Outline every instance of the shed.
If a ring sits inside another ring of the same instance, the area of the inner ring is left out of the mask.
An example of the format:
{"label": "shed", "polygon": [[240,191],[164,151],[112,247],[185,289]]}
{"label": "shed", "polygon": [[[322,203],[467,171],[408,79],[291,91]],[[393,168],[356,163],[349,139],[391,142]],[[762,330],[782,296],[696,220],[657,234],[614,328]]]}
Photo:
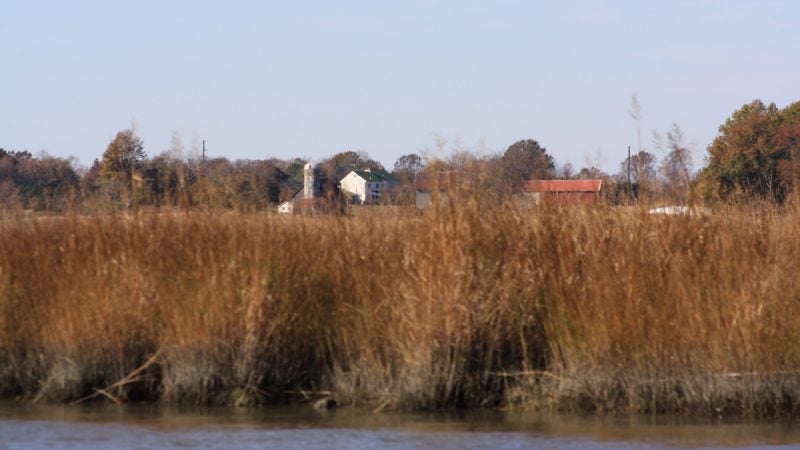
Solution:
{"label": "shed", "polygon": [[599,202],[602,185],[602,180],[531,180],[523,184],[523,192],[526,197],[531,197],[537,205],[544,201],[553,201],[562,206],[573,205],[594,205]]}
{"label": "shed", "polygon": [[446,200],[449,192],[459,187],[461,182],[461,173],[454,171],[439,171],[437,172],[418,172],[415,174],[414,185],[416,197],[416,208],[423,209],[430,205],[432,196],[438,196],[441,202]]}

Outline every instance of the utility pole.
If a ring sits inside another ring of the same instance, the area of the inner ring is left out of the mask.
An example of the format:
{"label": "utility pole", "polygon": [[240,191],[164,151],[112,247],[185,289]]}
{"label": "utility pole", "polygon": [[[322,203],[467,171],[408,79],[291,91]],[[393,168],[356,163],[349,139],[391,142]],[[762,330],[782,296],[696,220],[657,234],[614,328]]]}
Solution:
{"label": "utility pole", "polygon": [[202,142],[202,162],[205,163],[206,155],[206,142],[204,139]]}
{"label": "utility pole", "polygon": [[627,170],[627,180],[629,187],[631,184],[631,153],[630,146],[628,146]]}

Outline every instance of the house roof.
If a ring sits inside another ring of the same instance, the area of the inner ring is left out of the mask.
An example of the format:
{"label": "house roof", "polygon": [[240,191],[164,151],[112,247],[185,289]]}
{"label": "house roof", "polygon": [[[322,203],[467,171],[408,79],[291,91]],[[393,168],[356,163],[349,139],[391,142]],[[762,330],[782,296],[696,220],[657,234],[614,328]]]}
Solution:
{"label": "house roof", "polygon": [[380,169],[368,169],[366,170],[360,170],[354,171],[357,175],[365,180],[365,181],[370,182],[395,181],[391,174],[384,170]]}
{"label": "house roof", "polygon": [[523,186],[524,192],[600,192],[603,180],[532,180],[527,182]]}
{"label": "house roof", "polygon": [[453,171],[441,171],[437,172],[419,172],[415,173],[414,186],[417,191],[429,192],[435,190],[442,191],[446,191],[457,186],[461,177],[460,173]]}

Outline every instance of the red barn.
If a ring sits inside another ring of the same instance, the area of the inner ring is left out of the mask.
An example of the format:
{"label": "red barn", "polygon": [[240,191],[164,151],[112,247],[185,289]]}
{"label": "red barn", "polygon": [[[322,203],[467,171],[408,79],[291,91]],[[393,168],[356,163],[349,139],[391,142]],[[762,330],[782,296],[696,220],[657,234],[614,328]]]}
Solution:
{"label": "red barn", "polygon": [[598,203],[600,198],[600,192],[602,185],[602,180],[534,180],[526,182],[523,186],[523,191],[526,196],[531,197],[538,204],[544,201],[554,201],[561,206],[574,205],[594,205]]}

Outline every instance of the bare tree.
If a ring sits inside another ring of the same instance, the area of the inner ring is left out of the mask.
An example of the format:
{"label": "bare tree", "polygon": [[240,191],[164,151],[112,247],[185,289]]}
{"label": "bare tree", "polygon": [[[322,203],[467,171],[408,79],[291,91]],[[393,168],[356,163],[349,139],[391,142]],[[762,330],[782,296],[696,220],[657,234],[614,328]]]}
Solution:
{"label": "bare tree", "polygon": [[659,171],[663,181],[665,194],[674,199],[684,203],[689,200],[691,192],[693,163],[689,146],[685,142],[685,137],[683,132],[677,124],[673,124],[663,137],[659,133],[654,133],[655,146],[666,153],[659,167]]}
{"label": "bare tree", "polygon": [[641,106],[638,100],[637,94],[633,93],[631,99],[631,109],[628,113],[630,117],[634,119],[636,123],[637,135],[637,151],[639,152],[643,151],[641,140],[641,127],[640,127],[642,116],[641,110]]}

